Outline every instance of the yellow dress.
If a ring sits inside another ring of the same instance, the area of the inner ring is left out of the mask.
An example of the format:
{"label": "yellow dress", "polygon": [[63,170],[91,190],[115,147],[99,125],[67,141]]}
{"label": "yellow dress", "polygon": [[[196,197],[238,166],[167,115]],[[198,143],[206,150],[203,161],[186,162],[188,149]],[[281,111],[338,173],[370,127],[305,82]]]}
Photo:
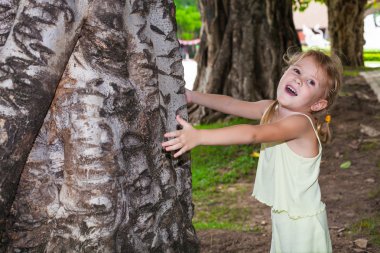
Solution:
{"label": "yellow dress", "polygon": [[318,182],[322,149],[321,143],[312,121],[307,115],[302,114],[309,119],[317,136],[319,144],[319,151],[318,155],[312,158],[306,158],[296,154],[286,143],[275,143],[263,144],[261,148],[259,161],[254,186],[253,195],[261,202],[266,204],[272,208],[272,229],[271,252],[296,253],[321,253],[332,252],[331,242],[329,233],[325,208],[325,204],[321,200],[320,188]]}

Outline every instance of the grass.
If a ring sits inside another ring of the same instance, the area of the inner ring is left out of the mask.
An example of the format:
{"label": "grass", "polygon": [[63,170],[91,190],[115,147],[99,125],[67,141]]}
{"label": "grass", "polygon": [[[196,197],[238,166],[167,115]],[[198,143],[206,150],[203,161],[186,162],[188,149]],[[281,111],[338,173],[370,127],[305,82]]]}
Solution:
{"label": "grass", "polygon": [[[233,186],[239,181],[244,180],[253,181],[253,176],[257,163],[258,158],[251,157],[252,152],[259,150],[259,145],[234,145],[230,146],[198,146],[191,151],[192,161],[193,195],[193,199],[196,208],[193,223],[196,229],[211,229],[254,230],[258,228],[252,228],[244,224],[244,221],[249,214],[249,209],[241,206],[235,206],[237,197],[248,190],[247,186],[241,187],[237,187]],[[239,118],[236,118],[225,122],[196,126],[197,129],[211,129],[229,126],[239,124],[250,124],[258,122]],[[232,187],[234,190],[226,190]]]}
{"label": "grass", "polygon": [[356,68],[350,67],[344,67],[344,71],[343,74],[344,76],[348,76],[355,77],[360,75],[360,71],[361,72],[369,71],[380,70],[380,67],[354,67]]}
{"label": "grass", "polygon": [[248,222],[252,216],[252,208],[244,205],[244,201],[239,201],[239,197],[245,195],[249,194],[252,189],[251,184],[222,184],[210,191],[208,191],[208,196],[202,195],[194,198],[196,208],[193,223],[197,230],[206,229],[217,229],[241,231],[249,231],[260,232],[262,227],[253,225]]}
{"label": "grass", "polygon": [[357,237],[358,236],[365,237],[369,239],[369,243],[375,245],[380,246],[380,215],[375,215],[375,216],[363,219],[351,226],[350,231],[351,231],[353,236]]}
{"label": "grass", "polygon": [[[192,157],[193,189],[195,195],[203,193],[198,191],[205,191],[219,184],[234,183],[240,178],[249,174],[256,165],[257,161],[257,158],[253,158],[251,155],[254,150],[258,150],[260,146],[246,145],[232,145],[230,146],[201,146],[194,148],[191,152]],[[229,126],[239,124],[250,124],[255,122],[239,118],[226,122],[204,125],[200,125],[195,128],[200,129],[211,129]]]}
{"label": "grass", "polygon": [[[380,50],[372,49],[363,49],[363,55],[364,61],[380,61]],[[322,48],[314,47],[302,46],[302,51],[306,51],[308,50],[315,49],[320,50],[326,54],[329,55],[331,54],[331,50],[330,47],[326,47]]]}
{"label": "grass", "polygon": [[365,143],[361,144],[360,149],[361,151],[365,151],[374,150],[379,148],[379,143],[376,141],[371,141],[369,142],[363,142]]}

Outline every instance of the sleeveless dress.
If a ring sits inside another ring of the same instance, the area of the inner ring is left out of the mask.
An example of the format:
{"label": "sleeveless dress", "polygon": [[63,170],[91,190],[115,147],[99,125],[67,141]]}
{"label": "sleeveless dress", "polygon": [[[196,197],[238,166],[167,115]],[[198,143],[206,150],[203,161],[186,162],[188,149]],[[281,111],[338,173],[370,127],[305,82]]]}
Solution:
{"label": "sleeveless dress", "polygon": [[310,117],[304,114],[300,114],[308,118],[318,139],[319,147],[319,151],[318,155],[312,158],[305,158],[295,153],[286,143],[266,143],[261,146],[260,156],[254,185],[253,196],[261,202],[271,207],[272,228],[271,253],[275,252],[294,253],[321,253],[332,252],[331,242],[328,227],[325,205],[321,200],[320,188],[318,182],[322,150],[322,146],[316,130]]}

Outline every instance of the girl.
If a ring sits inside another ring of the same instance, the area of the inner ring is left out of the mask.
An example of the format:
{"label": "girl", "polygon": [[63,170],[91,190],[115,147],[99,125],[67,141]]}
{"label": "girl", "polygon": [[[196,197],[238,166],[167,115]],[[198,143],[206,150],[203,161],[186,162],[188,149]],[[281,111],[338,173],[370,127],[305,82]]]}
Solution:
{"label": "girl", "polygon": [[341,82],[342,67],[338,58],[330,57],[319,51],[313,50],[303,53],[298,53],[287,59],[288,67],[277,86],[277,100],[264,100],[256,102],[244,102],[226,96],[200,93],[193,91],[186,92],[188,102],[199,104],[225,113],[252,119],[261,119],[261,125],[239,125],[213,130],[197,130],[177,115],[177,121],[182,125],[184,129],[164,134],[164,136],[171,139],[161,144],[167,151],[180,150],[173,154],[175,158],[198,145],[224,145],[258,143],[262,144],[253,193],[257,199],[271,207],[272,225],[272,231],[271,252],[311,253],[332,252],[325,208],[325,204],[321,200],[318,178],[322,147],[318,131],[323,128],[318,127],[314,115],[319,112],[326,111],[332,104],[337,95]]}

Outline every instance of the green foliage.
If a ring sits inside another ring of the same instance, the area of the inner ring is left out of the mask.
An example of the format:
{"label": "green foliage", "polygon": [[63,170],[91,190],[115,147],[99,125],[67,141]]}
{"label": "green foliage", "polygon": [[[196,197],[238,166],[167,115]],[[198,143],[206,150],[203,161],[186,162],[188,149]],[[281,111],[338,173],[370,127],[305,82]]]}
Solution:
{"label": "green foliage", "polygon": [[[302,12],[306,10],[307,9],[309,5],[313,0],[292,0],[293,9],[294,11],[298,11]],[[314,2],[317,2],[323,4],[325,3],[325,0],[314,0]]]}
{"label": "green foliage", "polygon": [[196,6],[197,4],[197,0],[176,0],[174,1],[176,6]]}
{"label": "green foliage", "polygon": [[365,8],[368,9],[372,8],[379,9],[380,9],[380,4],[378,0],[368,0],[366,5]]}
{"label": "green foliage", "polygon": [[201,17],[195,0],[175,0],[176,8],[176,16],[178,31],[178,36],[180,39],[189,40],[193,39],[198,38],[201,26]]}

